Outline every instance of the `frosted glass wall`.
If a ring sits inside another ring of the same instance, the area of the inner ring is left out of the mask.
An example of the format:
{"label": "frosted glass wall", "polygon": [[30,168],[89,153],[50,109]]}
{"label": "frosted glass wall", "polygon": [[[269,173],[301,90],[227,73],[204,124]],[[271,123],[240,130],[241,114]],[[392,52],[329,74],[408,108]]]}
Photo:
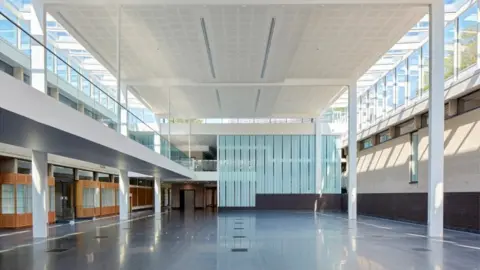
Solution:
{"label": "frosted glass wall", "polygon": [[219,165],[219,180],[218,185],[220,198],[219,207],[255,207],[255,194],[306,194],[315,192],[315,135],[279,135],[231,136],[219,136],[218,155]]}
{"label": "frosted glass wall", "polygon": [[333,135],[320,135],[321,142],[320,151],[321,180],[321,190],[322,194],[341,194],[341,152],[340,137]]}

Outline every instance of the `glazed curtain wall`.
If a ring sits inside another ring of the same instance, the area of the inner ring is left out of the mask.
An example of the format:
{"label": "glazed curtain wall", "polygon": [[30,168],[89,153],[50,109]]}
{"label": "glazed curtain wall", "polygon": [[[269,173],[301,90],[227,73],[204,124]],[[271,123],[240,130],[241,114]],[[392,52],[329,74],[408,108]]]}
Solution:
{"label": "glazed curtain wall", "polygon": [[219,207],[255,207],[255,194],[307,194],[315,193],[315,135],[276,135],[265,136],[261,135],[251,136],[235,136],[219,136],[219,143],[218,147],[219,155]]}
{"label": "glazed curtain wall", "polygon": [[340,136],[336,135],[320,135],[321,143],[320,163],[321,169],[321,178],[322,180],[320,189],[322,194],[341,194],[341,149]]}

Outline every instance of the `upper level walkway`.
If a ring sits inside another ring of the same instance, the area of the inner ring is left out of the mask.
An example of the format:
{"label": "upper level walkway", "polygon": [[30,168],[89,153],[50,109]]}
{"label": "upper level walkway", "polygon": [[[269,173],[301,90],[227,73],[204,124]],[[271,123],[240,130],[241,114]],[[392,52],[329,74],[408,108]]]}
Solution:
{"label": "upper level walkway", "polygon": [[0,71],[0,97],[0,142],[58,155],[91,162],[107,166],[139,173],[158,176],[163,179],[174,178],[195,178],[194,172],[160,154],[100,123],[82,113],[63,104],[28,85]]}

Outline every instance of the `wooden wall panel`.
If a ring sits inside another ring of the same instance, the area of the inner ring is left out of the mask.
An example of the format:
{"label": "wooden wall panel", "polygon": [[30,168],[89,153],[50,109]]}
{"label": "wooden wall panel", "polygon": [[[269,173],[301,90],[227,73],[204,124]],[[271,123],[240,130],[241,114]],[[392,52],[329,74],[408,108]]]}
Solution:
{"label": "wooden wall panel", "polygon": [[[0,214],[0,228],[16,228],[29,227],[33,226],[33,220],[32,213],[26,213],[18,214]],[[12,173],[2,173],[0,176],[0,184],[11,184],[15,185],[14,193],[16,197],[16,184],[17,185],[32,185],[32,177],[31,175]],[[55,211],[51,212],[48,212],[48,223],[55,223]],[[48,177],[48,186],[55,186],[55,181],[54,177]],[[15,199],[15,212],[16,210],[16,198]]]}
{"label": "wooden wall panel", "polygon": [[100,182],[91,180],[79,180],[75,182],[76,188],[76,200],[75,204],[76,210],[76,217],[81,218],[87,218],[101,215],[101,211],[100,207],[88,208],[84,208],[83,205],[83,189],[86,188],[100,188]]}
{"label": "wooden wall panel", "polygon": [[3,228],[16,228],[16,214],[4,214],[0,215],[0,227]]}

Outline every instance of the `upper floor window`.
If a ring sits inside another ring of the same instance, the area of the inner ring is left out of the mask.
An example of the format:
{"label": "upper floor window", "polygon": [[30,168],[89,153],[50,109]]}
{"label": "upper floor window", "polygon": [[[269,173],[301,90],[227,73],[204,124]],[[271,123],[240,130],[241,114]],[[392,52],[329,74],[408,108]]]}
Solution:
{"label": "upper floor window", "polygon": [[451,78],[454,74],[454,50],[455,38],[454,40],[455,33],[454,28],[455,30],[454,24],[452,23],[445,28],[445,34],[444,38],[445,38],[444,44],[445,48],[444,65],[444,75],[445,79],[447,79]]}
{"label": "upper floor window", "polygon": [[458,20],[458,24],[459,34],[458,33],[459,47],[458,49],[459,53],[459,67],[460,71],[468,68],[477,63],[477,50],[478,14],[478,6],[474,5],[459,16]]}
{"label": "upper floor window", "polygon": [[408,94],[407,96],[408,100],[413,100],[417,97],[420,96],[420,91],[419,93],[420,87],[420,54],[419,50],[416,50],[409,56],[408,61]]}
{"label": "upper floor window", "polygon": [[363,149],[367,149],[373,147],[373,138],[372,137],[365,139],[363,142]]}
{"label": "upper floor window", "polygon": [[386,77],[386,112],[389,112],[395,109],[395,77],[394,75],[395,71],[393,70],[388,73]]}

